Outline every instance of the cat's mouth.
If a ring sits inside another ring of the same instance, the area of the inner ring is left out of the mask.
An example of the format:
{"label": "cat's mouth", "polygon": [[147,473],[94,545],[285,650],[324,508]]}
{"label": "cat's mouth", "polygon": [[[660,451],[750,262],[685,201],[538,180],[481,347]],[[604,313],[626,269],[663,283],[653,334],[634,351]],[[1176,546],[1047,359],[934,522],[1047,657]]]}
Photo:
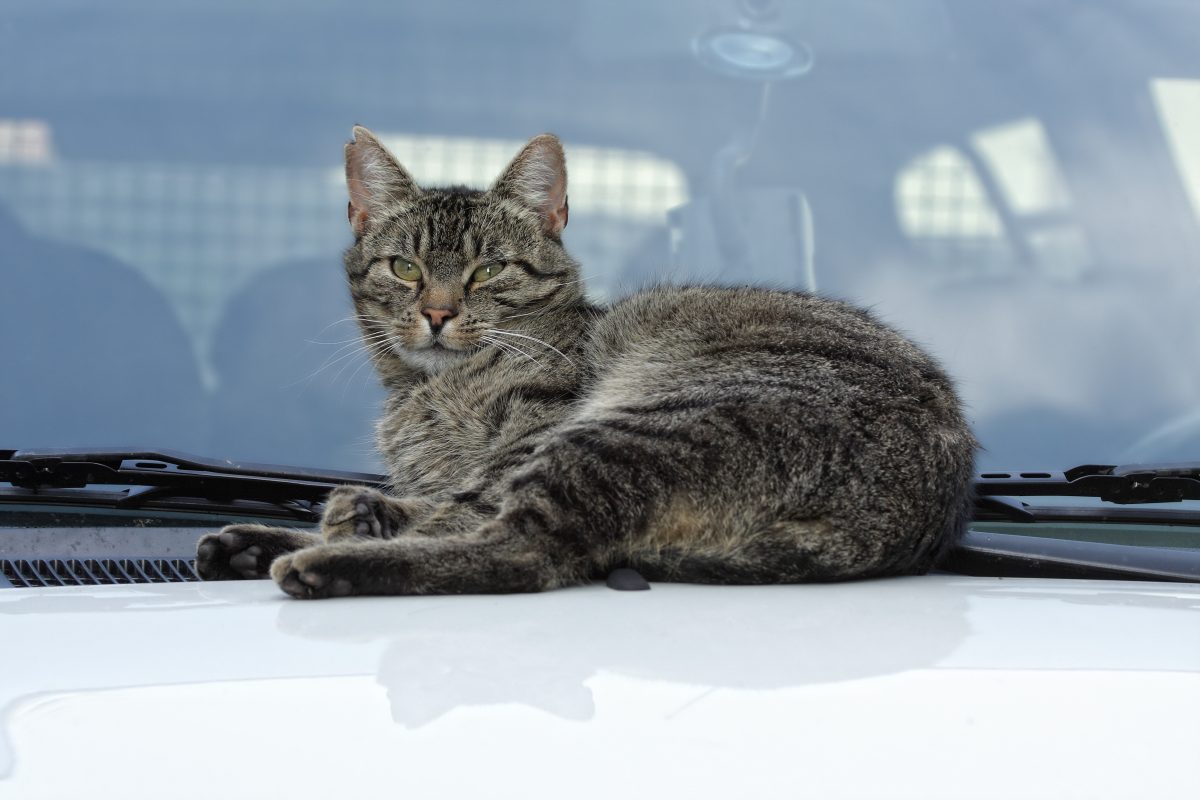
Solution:
{"label": "cat's mouth", "polygon": [[467,356],[469,352],[437,338],[415,346],[404,346],[398,342],[393,345],[393,351],[402,361],[427,373],[436,373]]}
{"label": "cat's mouth", "polygon": [[458,354],[463,352],[463,348],[454,345],[439,339],[436,339],[415,345],[405,345],[401,343],[394,343],[393,350],[401,355],[413,353],[434,354]]}
{"label": "cat's mouth", "polygon": [[421,349],[426,351],[452,353],[460,353],[467,349],[447,341],[439,337],[431,340]]}
{"label": "cat's mouth", "polygon": [[423,353],[428,354],[437,353],[442,354],[458,353],[468,349],[451,340],[447,336],[440,334],[426,334],[422,337],[395,337],[392,342],[392,350],[401,355],[408,353]]}

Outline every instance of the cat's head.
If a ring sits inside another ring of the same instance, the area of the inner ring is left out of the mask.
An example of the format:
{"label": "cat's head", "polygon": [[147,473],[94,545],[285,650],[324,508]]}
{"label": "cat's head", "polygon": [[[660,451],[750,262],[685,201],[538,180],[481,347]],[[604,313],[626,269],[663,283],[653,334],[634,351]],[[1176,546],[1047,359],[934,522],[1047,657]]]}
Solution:
{"label": "cat's head", "polygon": [[419,187],[412,177],[367,129],[355,126],[353,141],[346,146],[346,171],[349,194],[348,216],[356,241],[345,255],[349,284],[368,348],[382,368],[393,358],[428,373],[438,371],[491,345],[500,337],[492,332],[531,322],[558,307],[579,302],[581,295],[578,266],[564,250],[560,237],[568,216],[565,160],[560,142],[546,133],[529,141],[488,190]]}

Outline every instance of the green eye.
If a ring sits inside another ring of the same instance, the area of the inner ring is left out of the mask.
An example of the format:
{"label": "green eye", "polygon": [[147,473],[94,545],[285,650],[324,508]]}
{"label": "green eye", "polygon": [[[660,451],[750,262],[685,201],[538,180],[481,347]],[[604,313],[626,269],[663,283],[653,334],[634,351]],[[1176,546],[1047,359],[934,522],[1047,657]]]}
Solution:
{"label": "green eye", "polygon": [[391,268],[396,277],[402,280],[413,282],[421,280],[421,273],[419,268],[411,262],[398,257],[392,259]]}
{"label": "green eye", "polygon": [[505,265],[501,263],[495,263],[479,267],[472,273],[471,280],[477,283],[484,282],[494,277],[504,270]]}

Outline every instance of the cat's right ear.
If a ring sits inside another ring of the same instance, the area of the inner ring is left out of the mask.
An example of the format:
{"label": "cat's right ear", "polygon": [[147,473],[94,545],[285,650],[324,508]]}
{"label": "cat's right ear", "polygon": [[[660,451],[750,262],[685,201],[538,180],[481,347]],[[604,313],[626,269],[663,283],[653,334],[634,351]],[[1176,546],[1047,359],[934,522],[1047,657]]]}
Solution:
{"label": "cat's right ear", "polygon": [[356,125],[353,129],[353,140],[345,146],[346,181],[349,193],[348,218],[356,239],[362,236],[369,221],[377,217],[393,204],[413,198],[420,193],[420,189],[409,174],[368,129]]}
{"label": "cat's right ear", "polygon": [[568,217],[567,180],[565,158],[562,146],[558,138],[552,134],[542,134],[530,140],[507,167],[490,190],[497,195],[511,197],[541,216],[545,232],[557,236],[567,224]]}

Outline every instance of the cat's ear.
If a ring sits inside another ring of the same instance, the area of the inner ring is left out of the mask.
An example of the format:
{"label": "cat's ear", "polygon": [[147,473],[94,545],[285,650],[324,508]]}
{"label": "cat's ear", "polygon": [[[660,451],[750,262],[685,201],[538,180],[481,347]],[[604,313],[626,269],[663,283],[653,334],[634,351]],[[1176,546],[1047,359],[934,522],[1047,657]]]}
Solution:
{"label": "cat's ear", "polygon": [[382,213],[389,205],[420,195],[420,189],[409,174],[368,129],[356,125],[353,129],[353,140],[345,146],[346,177],[349,194],[348,218],[356,238],[362,235],[369,220]]}
{"label": "cat's ear", "polygon": [[542,134],[531,139],[505,169],[490,190],[495,194],[511,198],[542,215],[545,232],[557,235],[567,224],[569,212],[567,197],[567,178],[564,152],[558,138],[551,134]]}

